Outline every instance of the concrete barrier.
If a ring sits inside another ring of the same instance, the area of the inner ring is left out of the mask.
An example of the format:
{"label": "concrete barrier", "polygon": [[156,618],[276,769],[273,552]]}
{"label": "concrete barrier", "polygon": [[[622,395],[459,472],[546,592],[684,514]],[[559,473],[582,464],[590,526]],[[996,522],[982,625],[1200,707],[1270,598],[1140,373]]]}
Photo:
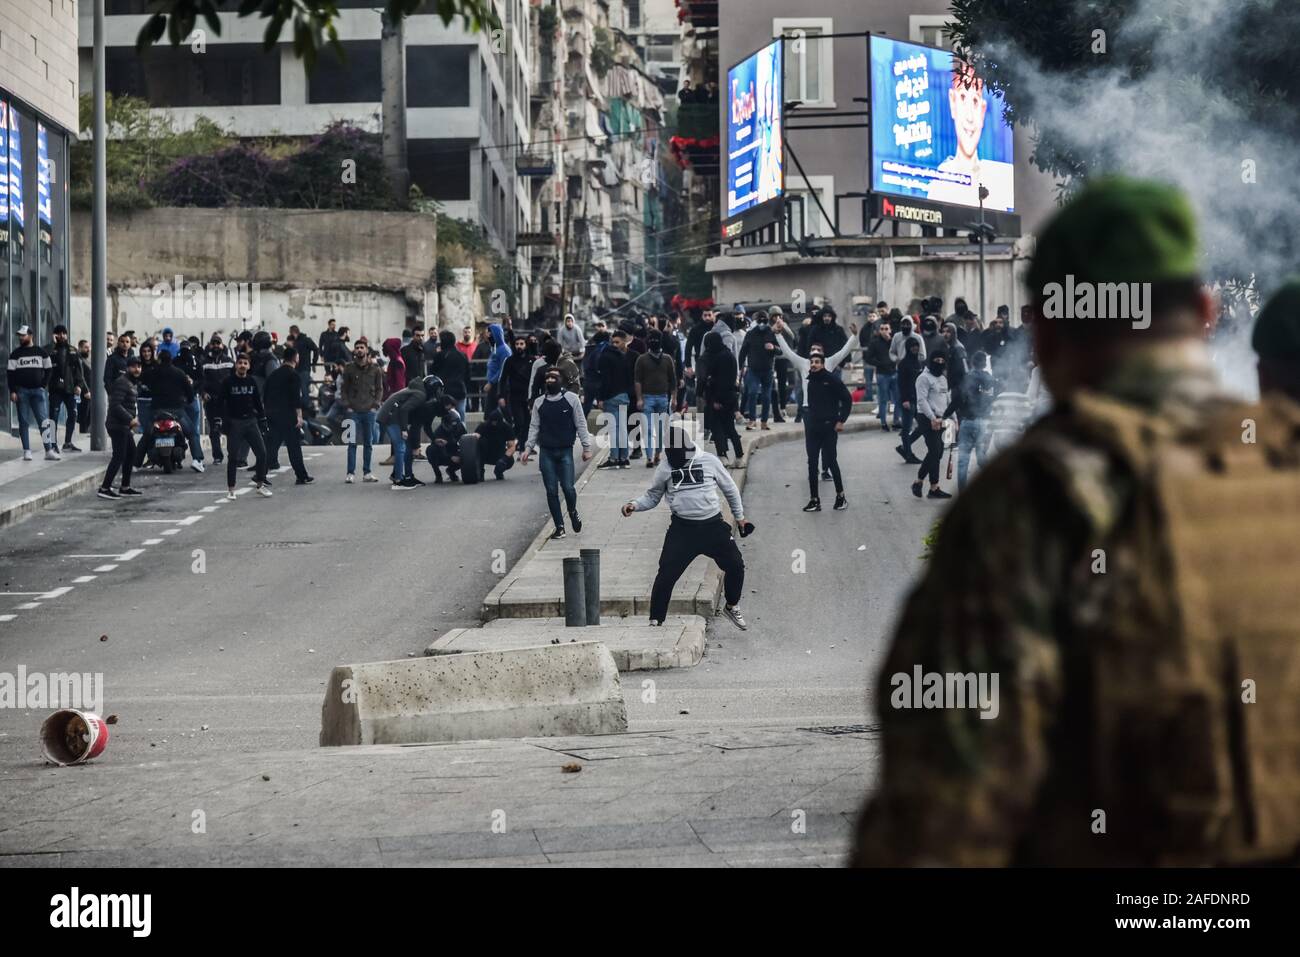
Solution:
{"label": "concrete barrier", "polygon": [[602,643],[586,641],[517,649],[338,666],[332,672],[322,709],[321,746],[423,743],[502,738],[614,733],[628,730],[627,716],[614,657]]}

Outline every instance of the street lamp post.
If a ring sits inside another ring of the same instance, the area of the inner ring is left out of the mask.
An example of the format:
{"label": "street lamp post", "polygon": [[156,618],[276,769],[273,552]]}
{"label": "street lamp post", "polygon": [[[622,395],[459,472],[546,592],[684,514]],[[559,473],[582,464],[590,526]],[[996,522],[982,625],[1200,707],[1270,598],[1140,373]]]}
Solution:
{"label": "street lamp post", "polygon": [[103,379],[107,353],[105,337],[107,332],[106,256],[106,145],[104,0],[93,0],[93,120],[92,125],[93,181],[91,315],[92,375],[91,388],[92,415],[91,450],[102,451],[106,446],[106,393]]}
{"label": "street lamp post", "polygon": [[988,232],[985,220],[983,204],[989,193],[982,183],[978,189],[980,217],[979,266],[980,288],[980,309],[979,314],[981,323],[987,323],[985,265],[985,248]]}

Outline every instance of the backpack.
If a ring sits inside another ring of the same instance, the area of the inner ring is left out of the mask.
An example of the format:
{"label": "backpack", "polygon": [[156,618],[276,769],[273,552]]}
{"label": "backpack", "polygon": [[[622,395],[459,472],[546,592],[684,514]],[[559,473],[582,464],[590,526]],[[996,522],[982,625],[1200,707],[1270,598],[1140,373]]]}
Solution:
{"label": "backpack", "polygon": [[[1045,452],[1071,497],[1091,515],[1103,515],[1114,469],[1131,480],[1133,493],[1117,513],[1098,523],[1097,546],[1108,556],[1105,576],[1091,575],[1084,602],[1087,623],[1076,647],[1062,650],[1087,660],[1089,751],[1089,799],[1106,810],[1109,839],[1137,862],[1162,865],[1277,863],[1300,855],[1300,643],[1297,639],[1296,575],[1300,565],[1300,406],[1271,395],[1258,404],[1222,401],[1204,408],[1192,423],[1171,422],[1100,395],[1084,393],[1073,398],[1070,420],[1085,439],[1072,461],[1045,430],[1030,430],[1024,442]],[[1084,823],[1081,842],[1097,841]]]}

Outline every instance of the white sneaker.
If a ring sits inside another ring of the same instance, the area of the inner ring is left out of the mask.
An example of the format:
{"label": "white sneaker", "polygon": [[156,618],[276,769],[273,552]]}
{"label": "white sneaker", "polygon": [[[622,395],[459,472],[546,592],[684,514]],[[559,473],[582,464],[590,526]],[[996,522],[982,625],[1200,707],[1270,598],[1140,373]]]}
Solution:
{"label": "white sneaker", "polygon": [[60,461],[62,457],[60,453],[55,449],[51,448],[46,450],[45,455],[45,460],[50,461]]}
{"label": "white sneaker", "polygon": [[365,473],[363,477],[363,482],[368,483],[376,483],[380,480],[371,473]]}
{"label": "white sneaker", "polygon": [[24,450],[22,460],[26,462],[29,462],[33,460],[33,456],[31,450]]}
{"label": "white sneaker", "polygon": [[355,480],[355,477],[353,473],[349,473],[346,475],[345,482],[347,484],[353,484]]}
{"label": "white sneaker", "polygon": [[237,501],[237,495],[233,490],[229,490],[226,496],[226,501]]}
{"label": "white sneaker", "polygon": [[257,494],[263,497],[272,497],[273,494],[270,488],[266,487],[264,484],[256,488]]}
{"label": "white sneaker", "polygon": [[747,630],[747,624],[740,612],[738,607],[724,606],[723,610],[723,614],[728,618],[741,630]]}
{"label": "white sneaker", "polygon": [[205,463],[200,460],[192,460],[190,464],[191,469],[197,473],[203,473],[205,470]]}

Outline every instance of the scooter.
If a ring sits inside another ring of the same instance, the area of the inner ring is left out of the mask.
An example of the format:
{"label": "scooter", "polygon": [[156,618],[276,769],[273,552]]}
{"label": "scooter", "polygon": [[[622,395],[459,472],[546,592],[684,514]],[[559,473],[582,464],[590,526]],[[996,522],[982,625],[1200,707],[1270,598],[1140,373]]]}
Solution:
{"label": "scooter", "polygon": [[148,461],[156,467],[160,466],[165,474],[170,474],[183,466],[186,453],[186,442],[181,422],[169,412],[162,412],[153,421],[152,426],[154,441],[148,453]]}

